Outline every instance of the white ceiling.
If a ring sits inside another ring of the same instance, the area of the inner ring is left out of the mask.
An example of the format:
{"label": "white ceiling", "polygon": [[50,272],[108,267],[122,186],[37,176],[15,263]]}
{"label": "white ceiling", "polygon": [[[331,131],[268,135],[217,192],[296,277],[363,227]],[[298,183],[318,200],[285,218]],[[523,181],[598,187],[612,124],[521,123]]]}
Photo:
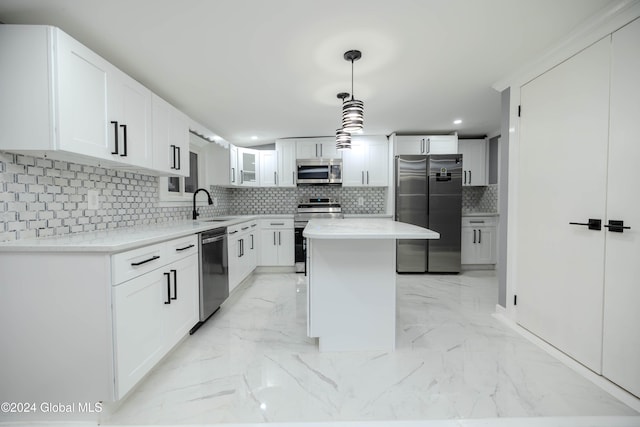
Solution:
{"label": "white ceiling", "polygon": [[[541,55],[585,21],[617,0],[170,0],[0,0],[0,22],[11,23],[49,24],[58,26],[189,115],[193,119],[230,142],[243,146],[270,143],[277,138],[333,135],[340,122],[340,103],[335,94],[350,90],[351,64],[343,59],[343,52],[352,49],[362,50],[362,59],[355,62],[355,95],[365,102],[365,134],[389,134],[393,132],[445,132],[457,130],[460,135],[494,134],[499,129],[500,97],[490,86]],[[464,121],[459,126],[452,123],[457,117]]]}

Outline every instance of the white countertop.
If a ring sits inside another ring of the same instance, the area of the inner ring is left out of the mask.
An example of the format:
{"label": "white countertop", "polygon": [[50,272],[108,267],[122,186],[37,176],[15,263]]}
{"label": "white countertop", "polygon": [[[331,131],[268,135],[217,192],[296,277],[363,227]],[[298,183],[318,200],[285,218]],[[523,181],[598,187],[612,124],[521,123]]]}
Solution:
{"label": "white countertop", "polygon": [[[294,215],[244,215],[240,216],[229,216],[214,218],[202,218],[196,221],[186,220],[97,231],[71,234],[43,238],[25,239],[0,243],[0,252],[105,252],[114,253],[193,234],[221,227],[226,227],[243,222],[255,219],[270,218],[292,218]],[[223,219],[223,221],[206,221],[212,219]]]}
{"label": "white countertop", "polygon": [[303,233],[305,237],[313,239],[437,239],[440,237],[439,233],[433,231],[422,227],[396,221],[386,218],[346,218],[344,219],[313,219],[309,221]]}

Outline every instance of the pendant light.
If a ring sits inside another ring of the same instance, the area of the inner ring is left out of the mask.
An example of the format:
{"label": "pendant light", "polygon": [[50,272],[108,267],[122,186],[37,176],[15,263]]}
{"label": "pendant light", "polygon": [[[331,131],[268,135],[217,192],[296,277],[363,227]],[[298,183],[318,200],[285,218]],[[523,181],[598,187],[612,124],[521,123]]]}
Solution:
{"label": "pendant light", "polygon": [[[336,130],[336,148],[339,150],[351,149],[351,134],[345,131],[342,127]],[[349,93],[342,92],[337,94],[337,98],[341,99],[344,106],[344,101],[349,95]]]}
{"label": "pendant light", "polygon": [[364,110],[363,101],[355,99],[353,88],[353,62],[360,59],[362,55],[359,50],[350,50],[344,53],[344,59],[351,62],[352,67],[351,80],[352,87],[351,92],[351,99],[343,103],[343,110],[342,127],[345,132],[352,133],[362,131],[363,127],[363,112]]}

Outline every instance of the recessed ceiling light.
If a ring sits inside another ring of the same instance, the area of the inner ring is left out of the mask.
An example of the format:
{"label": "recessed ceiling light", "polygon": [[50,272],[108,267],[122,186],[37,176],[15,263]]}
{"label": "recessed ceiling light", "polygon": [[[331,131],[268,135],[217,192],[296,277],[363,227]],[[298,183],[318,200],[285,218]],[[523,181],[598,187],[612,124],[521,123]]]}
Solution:
{"label": "recessed ceiling light", "polygon": [[457,124],[461,124],[462,122],[462,120],[461,119],[457,119],[452,122],[457,125]]}
{"label": "recessed ceiling light", "polygon": [[258,138],[258,137],[254,135],[255,136],[251,136],[252,141],[253,140],[257,140]]}

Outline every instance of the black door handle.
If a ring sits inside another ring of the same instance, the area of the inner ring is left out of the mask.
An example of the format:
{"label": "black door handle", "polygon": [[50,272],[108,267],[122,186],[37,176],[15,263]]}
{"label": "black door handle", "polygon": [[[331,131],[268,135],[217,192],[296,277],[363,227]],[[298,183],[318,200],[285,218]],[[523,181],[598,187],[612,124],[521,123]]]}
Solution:
{"label": "black door handle", "polygon": [[177,298],[177,270],[173,269],[171,269],[170,272],[173,273],[174,277],[174,296],[169,299],[176,300]]}
{"label": "black door handle", "polygon": [[122,154],[120,154],[120,156],[125,157],[127,156],[127,125],[120,125],[121,128],[123,128],[124,144],[124,149]]}
{"label": "black door handle", "polygon": [[164,272],[166,273],[162,273],[166,276],[167,280],[167,301],[164,302],[164,304],[169,304],[171,303],[171,299],[170,294],[171,294],[170,287],[170,273]]}
{"label": "black door handle", "polygon": [[609,224],[603,226],[608,228],[610,232],[617,232],[621,233],[624,232],[624,229],[628,229],[632,228],[628,226],[624,226],[624,221],[618,220],[609,220]]}
{"label": "black door handle", "polygon": [[476,231],[474,228],[473,233],[473,237],[474,235],[473,240],[474,245],[476,242]]}
{"label": "black door handle", "polygon": [[579,225],[586,226],[591,230],[601,230],[602,226],[602,221],[599,219],[593,219],[589,218],[587,223],[570,222],[569,224],[572,225]]}
{"label": "black door handle", "polygon": [[119,153],[118,126],[118,122],[116,121],[111,121],[110,123],[114,125],[114,133],[115,147],[115,151],[112,151],[111,154],[116,155],[120,154]]}

